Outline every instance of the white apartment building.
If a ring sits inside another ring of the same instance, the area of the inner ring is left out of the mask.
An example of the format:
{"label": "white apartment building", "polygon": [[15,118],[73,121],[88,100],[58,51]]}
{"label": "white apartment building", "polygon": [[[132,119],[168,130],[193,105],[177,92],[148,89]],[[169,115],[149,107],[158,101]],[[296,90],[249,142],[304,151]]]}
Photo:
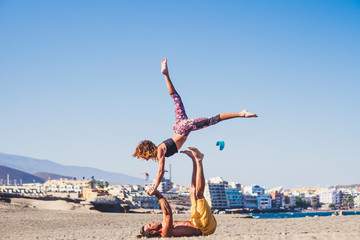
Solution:
{"label": "white apartment building", "polygon": [[319,200],[321,203],[330,204],[340,205],[340,193],[335,189],[329,189],[329,190],[319,193]]}
{"label": "white apartment building", "polygon": [[262,209],[270,209],[272,207],[271,200],[271,195],[269,194],[257,194],[257,207],[261,208]]}
{"label": "white apartment building", "polygon": [[225,188],[229,184],[220,177],[216,177],[206,181],[206,184],[204,192],[205,199],[206,199],[211,209],[222,209],[227,208],[229,207],[228,202],[226,195]]}
{"label": "white apartment building", "polygon": [[[158,187],[158,191],[160,192],[165,193],[171,190],[172,189],[172,185],[173,185],[171,181],[169,180],[171,179],[165,179],[165,176],[160,183]],[[156,180],[155,178],[153,181],[154,182],[150,184],[151,186],[155,186]]]}
{"label": "white apartment building", "polygon": [[50,184],[52,185],[45,184],[42,186],[42,190],[46,192],[71,192],[80,193],[83,187],[78,184],[76,185],[68,184],[62,183],[64,184]]}
{"label": "white apartment building", "polygon": [[40,183],[26,183],[22,185],[24,187],[30,189],[36,189],[37,192],[44,192],[45,190],[44,185]]}
{"label": "white apartment building", "polygon": [[232,182],[228,182],[229,189],[230,188],[235,188],[239,190],[237,191],[241,191],[242,189],[241,184],[236,182],[230,181]]}
{"label": "white apartment building", "polygon": [[254,195],[255,194],[263,194],[265,193],[265,189],[261,187],[258,185],[253,185],[249,186],[245,186],[243,189],[243,193],[248,194]]}
{"label": "white apartment building", "polygon": [[49,180],[47,181],[43,184],[41,184],[41,190],[45,192],[52,192],[71,193],[81,193],[82,189],[85,188],[89,188],[89,183],[88,185],[89,180],[77,180],[61,179],[59,180]]}
{"label": "white apartment building", "polygon": [[42,184],[36,183],[33,183],[29,184],[25,184],[20,186],[18,185],[4,185],[0,186],[0,192],[7,193],[19,194],[28,195],[42,195],[44,194],[39,185],[43,185]]}
{"label": "white apartment building", "polygon": [[160,209],[160,206],[158,201],[156,197],[154,196],[148,196],[148,195],[144,193],[142,194],[132,194],[129,198],[133,205],[141,208],[150,209]]}
{"label": "white apartment building", "polygon": [[360,208],[360,195],[357,195],[357,196],[353,198],[354,203],[354,207],[356,208]]}
{"label": "white apartment building", "polygon": [[145,191],[145,186],[137,185],[133,185],[133,190],[139,192]]}

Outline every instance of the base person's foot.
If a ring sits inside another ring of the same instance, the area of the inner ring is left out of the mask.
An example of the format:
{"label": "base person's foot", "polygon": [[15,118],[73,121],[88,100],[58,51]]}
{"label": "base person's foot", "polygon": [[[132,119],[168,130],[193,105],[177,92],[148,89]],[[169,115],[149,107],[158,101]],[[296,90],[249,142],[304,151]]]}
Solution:
{"label": "base person's foot", "polygon": [[179,152],[182,153],[183,153],[187,155],[193,160],[195,161],[195,158],[193,154],[190,150],[183,150]]}
{"label": "base person's foot", "polygon": [[188,148],[192,153],[196,160],[197,161],[202,161],[204,157],[204,154],[200,152],[197,148],[193,147],[188,147]]}

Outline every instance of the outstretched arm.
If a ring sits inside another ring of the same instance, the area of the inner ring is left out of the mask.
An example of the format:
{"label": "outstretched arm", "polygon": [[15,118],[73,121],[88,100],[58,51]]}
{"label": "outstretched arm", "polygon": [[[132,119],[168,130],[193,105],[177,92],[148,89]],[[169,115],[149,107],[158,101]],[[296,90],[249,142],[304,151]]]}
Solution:
{"label": "outstretched arm", "polygon": [[164,76],[165,76],[166,83],[168,90],[169,94],[173,94],[171,93],[175,92],[175,89],[170,79],[169,73],[167,65],[167,60],[165,57],[161,62],[161,71]]}
{"label": "outstretched arm", "polygon": [[154,187],[151,187],[147,192],[150,196],[154,195],[155,189],[156,191],[161,182],[164,176],[165,172],[165,150],[160,144],[160,147],[158,147],[157,159],[158,161],[158,169],[157,176],[156,178]]}
{"label": "outstretched arm", "polygon": [[164,237],[168,237],[174,235],[172,234],[173,226],[173,220],[171,207],[167,201],[157,189],[156,191],[155,189],[154,194],[157,198],[163,212],[162,232],[162,234],[160,234]]}
{"label": "outstretched arm", "polygon": [[158,169],[155,185],[154,190],[158,190],[157,189],[161,182],[164,176],[165,172],[165,156],[162,156],[158,158]]}

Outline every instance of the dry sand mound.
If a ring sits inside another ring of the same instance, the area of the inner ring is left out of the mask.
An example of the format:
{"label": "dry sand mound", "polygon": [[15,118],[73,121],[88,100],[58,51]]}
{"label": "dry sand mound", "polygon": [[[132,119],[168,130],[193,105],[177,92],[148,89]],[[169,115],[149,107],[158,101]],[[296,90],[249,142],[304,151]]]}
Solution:
{"label": "dry sand mound", "polygon": [[11,204],[16,205],[20,207],[27,208],[33,208],[43,210],[79,210],[88,211],[89,209],[88,207],[78,204],[71,202],[67,202],[63,200],[47,201],[30,199],[18,198],[14,198],[11,200]]}

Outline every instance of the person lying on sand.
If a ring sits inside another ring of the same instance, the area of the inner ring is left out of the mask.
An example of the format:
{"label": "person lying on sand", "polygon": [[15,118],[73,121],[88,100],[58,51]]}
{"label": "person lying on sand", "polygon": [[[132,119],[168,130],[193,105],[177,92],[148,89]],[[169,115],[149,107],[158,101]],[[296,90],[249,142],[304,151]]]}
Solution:
{"label": "person lying on sand", "polygon": [[171,208],[168,202],[158,190],[148,190],[147,194],[156,196],[163,212],[163,222],[159,223],[151,222],[140,229],[140,233],[137,237],[139,238],[144,237],[173,237],[192,236],[209,235],[215,232],[217,224],[215,219],[207,202],[204,197],[205,180],[204,176],[202,163],[204,155],[197,149],[193,147],[188,147],[189,150],[180,151],[191,157],[193,164],[193,170],[191,182],[190,196],[191,202],[191,216],[190,221],[173,221],[173,217]]}

